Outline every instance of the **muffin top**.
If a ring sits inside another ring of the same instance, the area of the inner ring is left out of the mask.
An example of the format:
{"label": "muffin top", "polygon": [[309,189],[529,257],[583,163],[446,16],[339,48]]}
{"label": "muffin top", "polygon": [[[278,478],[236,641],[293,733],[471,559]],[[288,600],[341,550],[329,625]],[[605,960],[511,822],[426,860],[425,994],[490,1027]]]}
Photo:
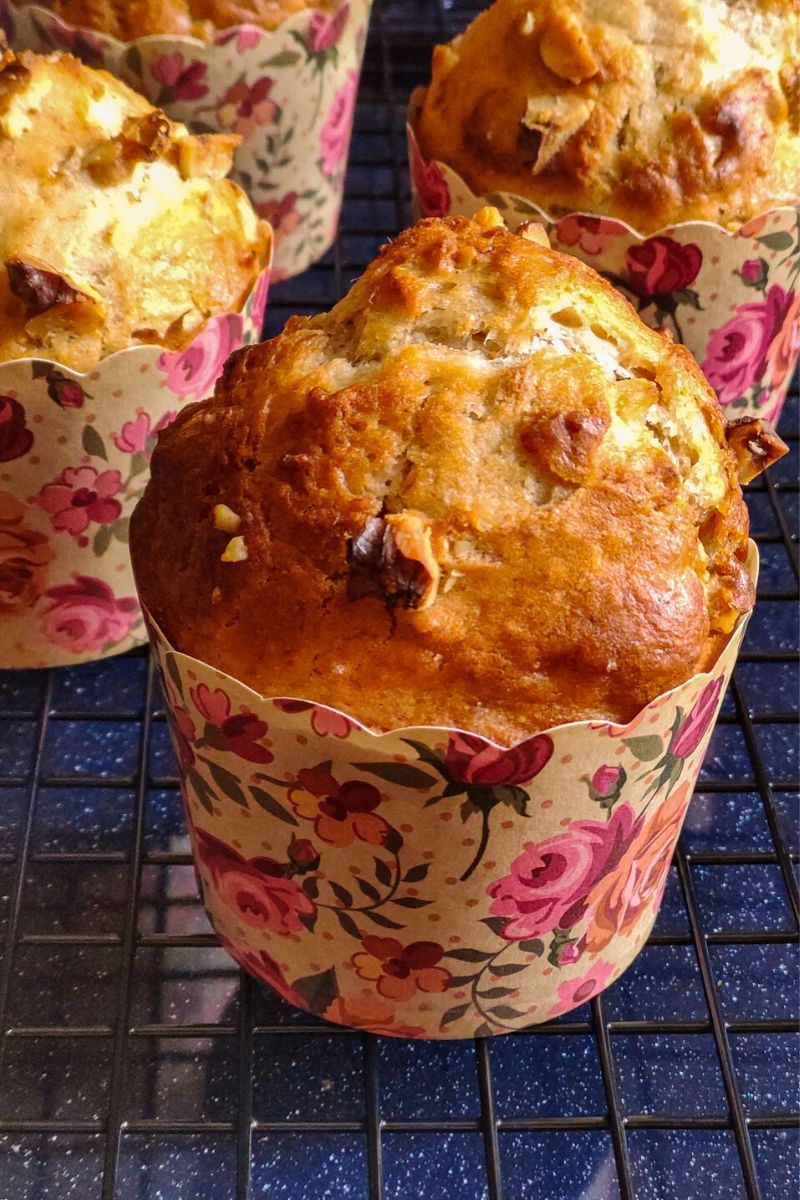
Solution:
{"label": "muffin top", "polygon": [[312,8],[330,12],[339,6],[339,0],[48,0],[43,5],[72,25],[96,30],[126,41],[153,34],[189,35],[208,40],[215,31],[249,23],[271,30],[276,29],[290,14]]}
{"label": "muffin top", "polygon": [[746,568],[748,520],[719,405],[688,350],[644,325],[627,302],[587,265],[507,231],[491,208],[472,221],[461,218],[424,220],[385,248],[346,297],[326,315],[291,319],[280,336],[232,357],[211,400],[185,408],[157,444],[150,483],[132,521],[132,552],[141,598],[174,646],[233,675],[264,694],[310,699],[340,708],[375,729],[431,724],[461,727],[507,743],[555,723],[592,717],[626,720],[657,694],[713,663],[738,617],[752,606],[753,590]]}
{"label": "muffin top", "polygon": [[222,136],[193,137],[121,82],[62,53],[46,57],[8,52],[0,58],[0,265],[0,362],[29,355],[54,359],[77,370],[89,370],[101,357],[135,344],[154,343],[173,348],[183,347],[212,315],[240,308],[265,262],[269,243],[269,228],[258,220],[245,194],[226,176],[238,138]]}
{"label": "muffin top", "polygon": [[776,203],[791,202],[800,195],[800,6],[796,0],[496,0],[458,39],[435,48],[431,84],[422,97],[417,131],[424,157],[447,162],[478,195],[494,190],[512,191],[534,200],[553,216],[581,210],[623,219],[644,235],[681,220],[711,220],[733,228]]}

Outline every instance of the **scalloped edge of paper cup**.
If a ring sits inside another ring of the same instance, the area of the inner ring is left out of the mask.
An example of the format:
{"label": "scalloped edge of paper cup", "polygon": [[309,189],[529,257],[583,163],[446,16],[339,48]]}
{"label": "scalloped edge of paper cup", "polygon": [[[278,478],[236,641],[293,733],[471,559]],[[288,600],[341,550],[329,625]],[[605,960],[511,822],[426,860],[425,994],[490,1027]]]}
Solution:
{"label": "scalloped edge of paper cup", "polygon": [[136,596],[128,548],[128,520],[148,478],[150,456],[158,434],[187,402],[208,396],[231,351],[260,338],[270,279],[269,266],[261,272],[240,311],[213,316],[185,349],[173,352],[157,345],[130,347],[103,358],[90,372],[79,373],[53,360],[26,358],[0,364],[0,411],[4,417],[0,442],[0,663],[8,669],[72,665],[119,654],[145,642],[147,637]]}
{"label": "scalloped edge of paper cup", "polygon": [[512,231],[525,221],[539,221],[547,231],[553,248],[580,258],[606,278],[630,300],[646,324],[667,330],[693,353],[729,418],[751,415],[777,422],[800,354],[800,206],[777,206],[731,230],[707,221],[682,222],[645,237],[624,221],[578,211],[554,218],[530,200],[502,191],[476,196],[459,175],[444,163],[422,158],[410,118],[407,127],[412,196],[416,214],[423,216],[472,215],[487,204],[497,208]]}
{"label": "scalloped edge of paper cup", "polygon": [[342,0],[335,14],[312,8],[293,13],[273,32],[247,23],[222,30],[209,43],[190,36],[148,35],[126,44],[93,30],[72,26],[40,6],[5,3],[11,22],[10,45],[39,51],[68,50],[91,66],[104,68],[146,96],[148,100],[197,133],[218,132],[242,136],[231,175],[247,192],[259,215],[270,222],[275,232],[274,281],[298,274],[327,252],[337,233],[355,104],[372,0]]}
{"label": "scalloped edge of paper cup", "polygon": [[[508,748],[455,728],[413,727],[378,734],[330,706],[292,698],[265,698],[225,673],[175,650],[148,617],[154,657],[162,679],[200,887],[208,914],[221,942],[239,963],[291,1004],[336,1023],[391,1036],[458,1038],[511,1032],[568,1013],[604,989],[630,965],[648,938],[660,905],[673,851],[749,618],[742,617],[714,667],[653,700],[625,726],[600,720],[576,722],[540,731]],[[759,554],[751,541],[747,567],[756,581]]]}

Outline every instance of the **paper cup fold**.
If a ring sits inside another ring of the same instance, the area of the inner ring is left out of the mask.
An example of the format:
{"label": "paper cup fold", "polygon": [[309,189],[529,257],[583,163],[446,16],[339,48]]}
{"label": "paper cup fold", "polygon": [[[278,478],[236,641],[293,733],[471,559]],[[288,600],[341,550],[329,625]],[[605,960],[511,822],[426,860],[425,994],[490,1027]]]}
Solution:
{"label": "paper cup fold", "polygon": [[193,132],[237,134],[242,138],[231,175],[248,193],[259,215],[270,222],[275,232],[274,276],[276,280],[300,273],[325,253],[335,238],[342,198],[356,94],[372,0],[343,0],[334,14],[308,8],[290,16],[273,32],[247,24],[219,32],[211,43],[184,36],[147,36],[126,44],[92,30],[70,26],[43,7],[0,0],[0,27],[5,26],[11,46],[44,52],[67,49],[91,66],[102,67],[131,85],[175,120],[185,123]]}
{"label": "paper cup fold", "polygon": [[800,354],[800,205],[774,208],[756,217],[733,232],[711,222],[684,222],[645,238],[622,221],[581,212],[553,218],[533,202],[511,193],[493,192],[478,197],[446,163],[424,160],[413,132],[413,107],[407,128],[412,194],[415,211],[420,216],[471,215],[487,204],[497,206],[510,230],[529,220],[539,221],[547,230],[552,247],[587,262],[625,294],[648,325],[668,331],[691,350],[730,418],[752,415],[777,421]]}
{"label": "paper cup fold", "polygon": [[136,595],[128,549],[128,526],[131,513],[148,480],[150,457],[159,431],[169,424],[183,403],[208,397],[229,354],[243,344],[259,340],[265,309],[270,271],[264,270],[241,311],[213,317],[185,350],[172,352],[157,346],[138,346],[110,355],[84,375],[53,361],[27,358],[0,364],[0,665],[6,669],[70,665],[118,654],[145,642],[147,636]]}
{"label": "paper cup fold", "polygon": [[[420,1038],[460,1038],[509,1032],[570,1012],[612,983],[636,957],[651,931],[662,898],[671,858],[745,629],[743,618],[715,667],[654,700],[625,726],[602,721],[574,723],[534,734],[509,750],[458,729],[412,728],[377,735],[345,714],[305,699],[262,697],[239,681],[172,648],[154,624],[150,631],[179,767],[196,867],[206,909],[222,943],[239,963],[295,1006],[331,1021],[382,1034]],[[751,542],[749,569],[757,575],[757,553]]]}

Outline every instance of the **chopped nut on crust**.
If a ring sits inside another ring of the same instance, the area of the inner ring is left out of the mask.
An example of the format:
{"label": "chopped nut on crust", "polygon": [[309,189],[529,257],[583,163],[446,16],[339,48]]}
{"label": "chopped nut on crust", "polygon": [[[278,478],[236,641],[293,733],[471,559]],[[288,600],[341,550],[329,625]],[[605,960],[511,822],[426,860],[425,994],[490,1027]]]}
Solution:
{"label": "chopped nut on crust", "polygon": [[389,607],[399,606],[420,610],[429,607],[436,599],[441,570],[432,553],[430,528],[421,513],[406,512],[385,518],[371,517],[361,533],[348,544],[350,571],[348,582],[348,599],[355,600],[367,595],[382,595]]}
{"label": "chopped nut on crust", "polygon": [[5,263],[9,286],[12,293],[25,302],[28,314],[35,315],[46,312],[58,305],[86,301],[89,297],[71,284],[60,274],[21,260],[13,260]]}
{"label": "chopped nut on crust", "polygon": [[729,422],[726,428],[726,438],[737,459],[739,483],[746,484],[750,482],[789,451],[787,446],[768,422],[760,418],[748,416]]}
{"label": "chopped nut on crust", "polygon": [[217,504],[213,510],[214,527],[222,532],[235,533],[241,524],[241,517],[228,506],[224,504]]}
{"label": "chopped nut on crust", "polygon": [[227,563],[238,563],[247,561],[248,557],[247,547],[243,535],[231,538],[221,556],[221,561]]}

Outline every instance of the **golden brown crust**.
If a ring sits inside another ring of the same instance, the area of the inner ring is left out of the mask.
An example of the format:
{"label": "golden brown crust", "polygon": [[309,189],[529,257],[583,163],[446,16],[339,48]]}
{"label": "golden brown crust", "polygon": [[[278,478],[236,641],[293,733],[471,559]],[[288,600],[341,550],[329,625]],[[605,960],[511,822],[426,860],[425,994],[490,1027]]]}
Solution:
{"label": "golden brown crust", "polygon": [[[132,552],[142,599],[174,645],[233,674],[260,691],[325,701],[380,729],[425,723],[458,726],[508,741],[557,722],[588,717],[630,718],[652,697],[711,663],[754,594],[745,569],[747,517],[717,401],[686,349],[644,326],[628,303],[586,265],[509,232],[462,219],[423,221],[388,246],[330,314],[290,321],[280,337],[232,357],[211,401],[186,409],[158,443],[149,486],[132,520]],[[235,525],[237,561],[222,560]]]}
{"label": "golden brown crust", "polygon": [[496,0],[458,39],[434,50],[432,80],[424,95],[416,130],[424,156],[450,164],[478,195],[503,189],[529,197],[555,216],[581,210],[624,219],[644,235],[683,220],[711,220],[733,228],[774,204],[794,202],[800,194],[800,6],[796,0],[533,0]]}
{"label": "golden brown crust", "polygon": [[312,8],[328,11],[338,6],[338,0],[50,0],[43,5],[72,25],[96,30],[126,41],[154,34],[190,35],[206,39],[215,31],[246,23],[258,25],[268,30],[276,29],[286,18],[296,12]]}
{"label": "golden brown crust", "polygon": [[0,58],[0,362],[27,356],[49,357],[78,370],[89,370],[100,358],[131,345],[155,343],[177,349],[186,344],[212,315],[240,308],[264,264],[270,235],[239,187],[226,178],[237,139],[224,136],[193,137],[123,83],[66,55],[39,56],[26,52],[17,57],[10,53]]}

